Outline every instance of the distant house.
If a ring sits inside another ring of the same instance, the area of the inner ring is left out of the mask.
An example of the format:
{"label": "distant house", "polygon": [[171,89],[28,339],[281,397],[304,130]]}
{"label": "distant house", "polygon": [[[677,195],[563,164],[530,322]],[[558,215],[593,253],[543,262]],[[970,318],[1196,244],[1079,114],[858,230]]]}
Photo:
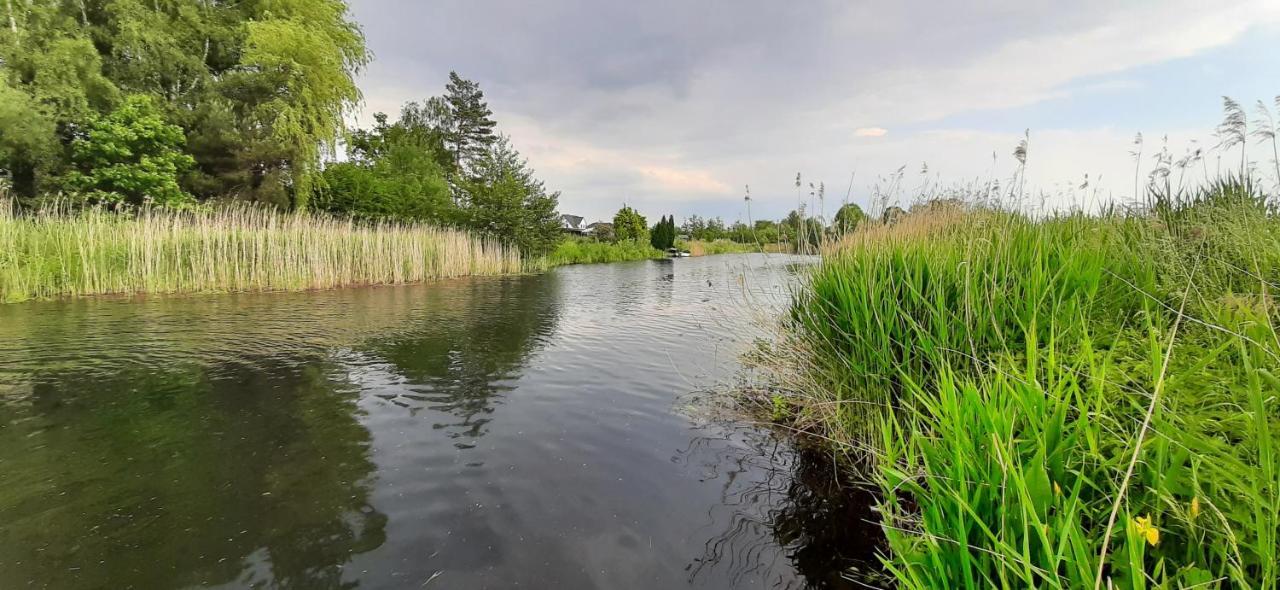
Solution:
{"label": "distant house", "polygon": [[584,217],[578,216],[563,214],[560,217],[562,231],[566,233],[579,234],[585,233],[587,228],[583,226]]}

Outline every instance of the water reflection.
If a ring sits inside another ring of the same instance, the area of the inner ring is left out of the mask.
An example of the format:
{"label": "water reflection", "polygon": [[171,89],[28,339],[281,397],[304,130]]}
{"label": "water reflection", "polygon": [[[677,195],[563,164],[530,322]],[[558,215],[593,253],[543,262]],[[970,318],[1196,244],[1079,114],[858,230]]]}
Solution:
{"label": "water reflection", "polygon": [[[694,421],[672,407],[690,388],[731,375],[754,318],[784,300],[795,269],[767,256],[741,256],[564,268],[541,276],[447,281],[410,287],[283,294],[90,300],[0,306],[0,587],[95,588],[279,587],[283,588],[524,587],[547,588],[746,588],[819,586],[846,567],[859,540],[822,524],[846,527],[855,514],[839,512],[823,494],[807,492],[823,469],[764,434]],[[748,290],[755,304],[745,309],[733,303]]]}
{"label": "water reflection", "polygon": [[222,299],[64,302],[0,308],[0,473],[0,588],[28,586],[66,588],[133,587],[159,588],[218,585],[299,588],[356,587],[342,568],[352,557],[383,545],[387,518],[371,504],[370,493],[377,483],[366,410],[360,407],[370,367],[386,366],[412,385],[411,392],[387,400],[410,410],[432,409],[437,425],[458,437],[480,437],[499,392],[555,323],[555,281],[531,279],[443,283],[412,297],[402,289],[358,290],[301,296],[238,296],[231,307]]}
{"label": "water reflection", "polygon": [[771,432],[738,428],[726,435],[697,438],[676,456],[679,461],[698,461],[706,478],[721,482],[722,501],[709,513],[709,520],[720,528],[706,540],[703,554],[688,565],[691,583],[702,577],[727,576],[735,583],[750,576],[766,578],[774,588],[840,589],[889,587],[880,570],[878,556],[883,549],[883,538],[874,509],[876,498],[874,492],[842,479],[829,452],[813,448],[798,448]]}
{"label": "water reflection", "polygon": [[557,280],[544,276],[515,281],[489,281],[468,283],[458,289],[434,293],[395,336],[375,335],[356,347],[369,356],[354,363],[373,366],[385,363],[385,369],[399,377],[397,387],[380,387],[377,397],[385,402],[406,409],[415,415],[424,408],[451,418],[451,422],[434,422],[433,427],[446,430],[460,448],[475,445],[475,439],[483,435],[496,405],[501,403],[501,395],[514,389],[514,381],[533,352],[555,328],[558,313]]}
{"label": "water reflection", "polygon": [[158,588],[242,582],[242,563],[251,558],[261,563],[261,572],[282,587],[334,587],[349,556],[381,545],[386,519],[368,503],[374,468],[368,457],[369,433],[356,421],[353,390],[333,367],[319,362],[301,370],[281,366],[231,377],[213,376],[197,365],[156,369],[129,366],[111,375],[70,372],[46,373],[20,402],[9,401],[0,411],[0,468],[5,475],[0,507],[0,587],[110,588],[137,587]]}

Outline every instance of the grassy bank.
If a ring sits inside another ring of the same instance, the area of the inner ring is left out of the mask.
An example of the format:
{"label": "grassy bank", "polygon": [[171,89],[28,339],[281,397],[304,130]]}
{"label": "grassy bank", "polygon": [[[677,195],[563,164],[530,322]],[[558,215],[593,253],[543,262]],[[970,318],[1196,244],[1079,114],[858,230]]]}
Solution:
{"label": "grassy bank", "polygon": [[755,244],[744,244],[725,239],[710,241],[704,241],[694,240],[686,242],[682,241],[677,242],[676,247],[690,252],[691,256],[702,256],[733,253],[748,253],[761,251],[761,247]]}
{"label": "grassy bank", "polygon": [[605,242],[590,239],[568,238],[561,242],[557,246],[546,258],[545,264],[550,267],[575,264],[615,262],[664,258],[665,253],[654,248],[646,242],[633,241]]}
{"label": "grassy bank", "polygon": [[347,285],[400,284],[435,278],[520,272],[523,267],[518,251],[459,231],[409,224],[367,224],[327,217],[276,213],[258,209],[243,208],[198,212],[147,211],[128,215],[89,210],[72,213],[50,211],[20,216],[8,202],[0,202],[0,301],[116,293],[179,293],[321,289]]}
{"label": "grassy bank", "polygon": [[1277,330],[1276,288],[1280,286],[1280,217],[1252,187],[1227,182],[1177,199],[1157,199],[1144,211],[1034,220],[1005,212],[948,210],[910,216],[891,226],[868,226],[833,246],[796,301],[788,332],[766,356],[776,381],[755,400],[776,419],[813,434],[871,466],[870,478],[882,489],[888,567],[903,588],[1097,588],[1202,587],[1276,588],[1280,578],[1280,340]]}

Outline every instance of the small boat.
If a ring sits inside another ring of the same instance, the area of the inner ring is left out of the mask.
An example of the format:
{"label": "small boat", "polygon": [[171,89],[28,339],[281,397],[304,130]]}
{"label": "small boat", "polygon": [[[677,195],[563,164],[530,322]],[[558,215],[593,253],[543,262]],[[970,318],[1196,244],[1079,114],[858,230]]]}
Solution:
{"label": "small boat", "polygon": [[668,248],[667,251],[668,256],[673,258],[684,257],[689,257],[691,256],[690,252],[681,250],[674,248]]}

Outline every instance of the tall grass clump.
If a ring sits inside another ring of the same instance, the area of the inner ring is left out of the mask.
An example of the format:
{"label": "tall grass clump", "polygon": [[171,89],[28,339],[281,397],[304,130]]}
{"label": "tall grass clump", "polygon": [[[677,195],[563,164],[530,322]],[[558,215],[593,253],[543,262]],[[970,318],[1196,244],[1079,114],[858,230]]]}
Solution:
{"label": "tall grass clump", "polygon": [[0,301],[118,293],[182,293],[321,289],[349,285],[400,284],[436,278],[521,272],[523,267],[519,252],[502,244],[460,231],[413,224],[363,222],[333,217],[283,213],[252,207],[232,207],[201,211],[144,210],[130,213],[114,213],[96,209],[47,208],[37,212],[19,213],[11,203],[0,202]]}
{"label": "tall grass clump", "polygon": [[774,415],[864,459],[883,494],[881,510],[890,552],[885,563],[902,588],[1278,588],[1280,576],[1280,335],[1277,331],[1276,289],[1280,284],[1280,216],[1252,184],[1230,179],[1190,193],[1159,195],[1140,210],[1061,215],[1040,219],[992,209],[935,211],[910,215],[894,224],[867,226],[832,246],[795,301],[787,337],[778,347],[779,378],[764,402]]}
{"label": "tall grass clump", "polygon": [[764,249],[761,245],[753,243],[738,243],[724,238],[710,241],[703,240],[677,241],[676,248],[689,252],[692,256],[704,256],[735,253],[745,253],[760,252]]}

